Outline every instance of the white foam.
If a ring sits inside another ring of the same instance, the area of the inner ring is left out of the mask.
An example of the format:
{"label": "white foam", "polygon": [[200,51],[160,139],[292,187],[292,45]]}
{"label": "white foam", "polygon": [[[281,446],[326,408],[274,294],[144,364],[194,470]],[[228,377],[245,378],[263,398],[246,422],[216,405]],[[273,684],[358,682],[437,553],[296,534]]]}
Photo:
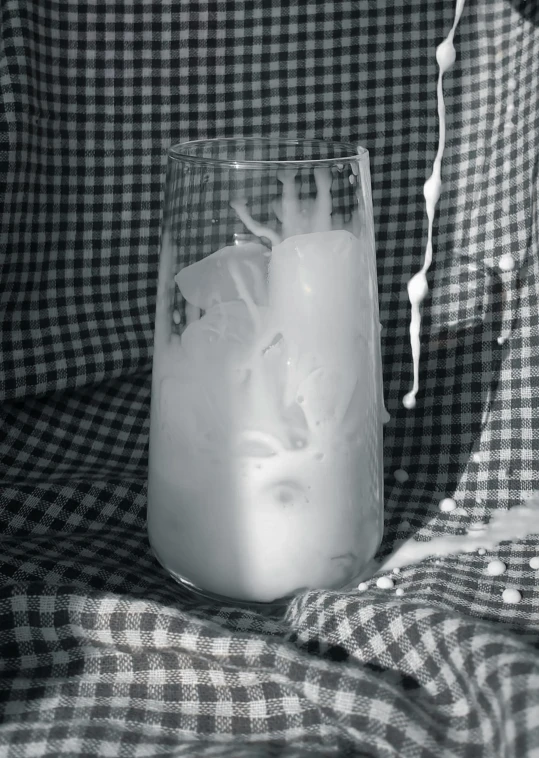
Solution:
{"label": "white foam", "polygon": [[378,578],[376,584],[378,588],[383,589],[392,589],[394,586],[394,581],[389,577],[388,577],[383,576]]}

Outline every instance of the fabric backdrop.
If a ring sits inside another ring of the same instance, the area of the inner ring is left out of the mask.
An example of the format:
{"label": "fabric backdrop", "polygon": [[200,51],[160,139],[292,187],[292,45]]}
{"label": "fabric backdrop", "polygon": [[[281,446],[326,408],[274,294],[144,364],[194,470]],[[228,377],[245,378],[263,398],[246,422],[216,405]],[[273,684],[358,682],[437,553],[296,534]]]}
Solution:
{"label": "fabric backdrop", "polygon": [[[386,511],[383,555],[403,536],[454,535],[535,493],[539,471],[538,167],[539,163],[539,5],[533,0],[468,0],[456,37],[457,62],[445,78],[448,138],[422,342],[421,388],[415,412],[402,409],[401,398],[412,386],[406,282],[422,263],[427,228],[422,192],[437,146],[435,46],[449,33],[455,8],[452,0],[269,1],[221,0],[2,0],[0,23],[1,296],[0,409],[0,756],[191,756],[363,756],[411,758],[539,756],[539,575],[527,564],[537,551],[535,538],[503,544],[496,553],[509,567],[500,578],[484,574],[489,554],[433,559],[403,570],[396,580],[404,595],[370,585],[366,593],[313,591],[300,596],[279,616],[197,603],[184,596],[151,556],[144,529],[151,360],[163,185],[169,144],[190,138],[257,134],[351,140],[370,150],[377,247],[386,405],[392,417],[385,434]],[[514,607],[501,602],[504,587],[520,588],[523,601]],[[496,261],[509,251],[517,262],[513,272],[501,273]],[[453,495],[460,510],[441,514],[438,499]],[[410,475],[401,485],[392,474],[401,467]]]}

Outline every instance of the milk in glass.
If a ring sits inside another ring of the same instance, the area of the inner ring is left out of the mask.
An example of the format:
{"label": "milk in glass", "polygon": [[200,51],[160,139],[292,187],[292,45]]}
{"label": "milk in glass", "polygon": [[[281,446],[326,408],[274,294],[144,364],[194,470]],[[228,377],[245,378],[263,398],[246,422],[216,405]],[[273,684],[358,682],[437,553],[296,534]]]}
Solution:
{"label": "milk in glass", "polygon": [[[348,224],[332,216],[330,171],[315,168],[316,199],[299,202],[292,172],[281,172],[280,232],[255,223],[242,199],[231,203],[236,215],[254,235],[251,243],[227,246],[175,273],[171,283],[170,272],[175,266],[172,240],[163,238],[156,323],[151,417],[148,525],[151,544],[160,561],[174,577],[201,592],[242,601],[271,602],[307,588],[340,588],[353,579],[374,555],[382,534],[382,401],[379,331],[372,237],[355,214]],[[177,287],[186,304],[186,312],[195,315],[179,336],[168,328],[170,286]]]}

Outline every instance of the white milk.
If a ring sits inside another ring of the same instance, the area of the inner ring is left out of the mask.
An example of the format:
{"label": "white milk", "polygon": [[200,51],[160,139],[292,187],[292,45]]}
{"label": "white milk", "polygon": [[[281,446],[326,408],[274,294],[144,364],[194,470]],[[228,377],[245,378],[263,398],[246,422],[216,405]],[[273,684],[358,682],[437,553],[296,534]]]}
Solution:
{"label": "white milk", "polygon": [[420,542],[412,538],[399,545],[393,554],[384,561],[381,567],[371,566],[366,574],[372,576],[377,569],[388,573],[396,567],[402,567],[414,564],[429,557],[455,555],[461,553],[470,553],[480,550],[493,550],[503,542],[527,538],[539,534],[539,507],[535,504],[517,506],[507,511],[498,511],[493,513],[490,523],[482,528],[472,528],[464,535],[452,535],[437,537],[425,542]]}
{"label": "white milk", "polygon": [[456,53],[453,43],[454,36],[464,7],[464,0],[457,0],[454,22],[448,36],[438,47],[436,51],[436,57],[439,68],[437,91],[439,124],[439,142],[431,176],[424,185],[424,195],[428,220],[428,235],[424,263],[420,271],[412,277],[407,286],[411,309],[410,335],[413,361],[413,389],[403,397],[403,405],[410,410],[416,406],[416,397],[419,387],[420,330],[421,326],[421,305],[428,293],[426,274],[432,262],[432,252],[433,223],[435,211],[441,192],[441,168],[445,146],[446,123],[445,118],[445,106],[443,92],[443,74],[454,64],[456,57]]}
{"label": "white milk", "polygon": [[[148,525],[151,544],[160,561],[172,574],[204,591],[241,600],[269,602],[307,587],[338,588],[349,582],[372,558],[381,540],[383,523],[382,412],[378,317],[374,307],[376,293],[366,256],[370,254],[351,231],[332,230],[329,170],[316,168],[317,201],[300,204],[293,179],[284,173],[280,232],[255,224],[241,200],[234,207],[248,228],[275,243],[271,253],[258,243],[224,249],[181,271],[175,281],[191,307],[207,311],[202,319],[189,323],[181,337],[171,333],[165,274],[159,284],[152,397],[148,506]],[[162,272],[173,249],[164,240]]]}

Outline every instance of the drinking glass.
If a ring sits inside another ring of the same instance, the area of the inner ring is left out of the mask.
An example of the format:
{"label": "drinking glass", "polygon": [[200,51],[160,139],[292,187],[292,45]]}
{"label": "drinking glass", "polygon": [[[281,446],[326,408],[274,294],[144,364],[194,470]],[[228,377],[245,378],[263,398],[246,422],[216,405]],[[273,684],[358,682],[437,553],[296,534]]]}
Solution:
{"label": "drinking glass", "polygon": [[183,586],[210,599],[239,603],[279,603],[308,588],[341,588],[350,583],[373,557],[381,541],[383,521],[382,388],[378,302],[368,151],[353,145],[327,142],[253,138],[194,141],[173,146],[169,152],[164,205],[154,339],[147,519],[150,544],[159,563]]}

